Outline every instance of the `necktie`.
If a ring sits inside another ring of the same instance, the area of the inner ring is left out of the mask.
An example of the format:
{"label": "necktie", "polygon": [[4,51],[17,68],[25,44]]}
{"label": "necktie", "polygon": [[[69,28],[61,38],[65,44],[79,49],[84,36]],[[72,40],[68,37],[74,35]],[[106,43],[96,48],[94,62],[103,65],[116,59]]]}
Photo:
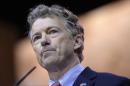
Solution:
{"label": "necktie", "polygon": [[50,86],[61,86],[59,82],[55,82],[55,83]]}

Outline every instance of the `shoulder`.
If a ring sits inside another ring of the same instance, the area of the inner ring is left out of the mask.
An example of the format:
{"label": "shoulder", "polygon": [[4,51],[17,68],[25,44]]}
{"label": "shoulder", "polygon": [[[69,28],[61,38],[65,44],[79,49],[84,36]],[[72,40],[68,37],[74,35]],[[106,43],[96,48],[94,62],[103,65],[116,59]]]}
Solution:
{"label": "shoulder", "polygon": [[130,79],[127,78],[122,76],[117,75],[110,73],[96,72],[97,74],[96,83],[97,83],[101,84],[102,82],[106,84],[111,84],[111,86],[130,86]]}
{"label": "shoulder", "polygon": [[125,80],[130,80],[128,78],[121,76],[110,73],[97,72],[97,78],[100,79],[105,79],[109,80],[107,79],[113,80],[117,81],[116,80],[118,81],[119,79],[119,81],[122,80],[120,81]]}
{"label": "shoulder", "polygon": [[125,77],[113,74],[112,73],[100,72],[93,71],[92,69],[88,68],[86,68],[84,72],[84,75],[85,73],[87,80],[88,78],[90,82],[92,78],[93,79],[96,85],[97,86],[130,86],[130,79],[129,79]]}

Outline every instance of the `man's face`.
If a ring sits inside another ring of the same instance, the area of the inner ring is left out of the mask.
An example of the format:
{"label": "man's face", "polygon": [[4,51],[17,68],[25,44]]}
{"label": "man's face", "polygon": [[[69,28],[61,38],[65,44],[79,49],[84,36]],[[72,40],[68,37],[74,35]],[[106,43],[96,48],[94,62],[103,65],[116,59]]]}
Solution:
{"label": "man's face", "polygon": [[45,68],[49,68],[54,66],[54,67],[58,65],[62,65],[63,64],[68,63],[68,61],[71,61],[71,58],[74,58],[74,43],[73,39],[74,40],[70,33],[67,31],[62,20],[57,18],[58,17],[49,18],[51,17],[47,17],[45,18],[40,18],[35,21],[32,26],[31,33],[31,39],[33,48],[37,55],[37,59],[38,59],[40,65]]}

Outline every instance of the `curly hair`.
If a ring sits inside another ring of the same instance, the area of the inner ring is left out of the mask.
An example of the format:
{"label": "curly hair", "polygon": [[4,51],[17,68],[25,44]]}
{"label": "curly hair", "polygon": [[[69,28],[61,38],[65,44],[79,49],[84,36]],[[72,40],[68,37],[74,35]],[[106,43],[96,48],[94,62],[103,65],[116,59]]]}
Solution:
{"label": "curly hair", "polygon": [[[63,7],[62,7],[58,5],[53,5],[49,7],[43,4],[41,4],[32,9],[31,10],[27,18],[27,20],[29,24],[30,28],[31,28],[33,23],[39,18],[43,18],[48,17],[54,15],[62,19],[63,19],[63,20],[65,24],[64,24],[67,28],[67,29],[72,35],[74,37],[78,35],[79,35],[81,36],[83,41],[84,41],[84,31],[80,24],[78,22],[78,17],[68,10]],[[83,54],[82,56],[83,47],[84,47],[82,43],[82,46],[78,49],[75,51],[78,55],[80,62],[83,60]]]}

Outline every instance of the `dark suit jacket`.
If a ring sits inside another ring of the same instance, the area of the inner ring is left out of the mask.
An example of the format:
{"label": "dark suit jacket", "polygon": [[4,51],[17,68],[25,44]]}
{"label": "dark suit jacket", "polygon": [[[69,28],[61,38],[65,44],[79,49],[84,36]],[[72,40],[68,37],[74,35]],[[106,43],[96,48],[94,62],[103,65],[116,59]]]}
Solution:
{"label": "dark suit jacket", "polygon": [[127,78],[111,74],[112,73],[99,73],[92,70],[88,67],[86,68],[85,69],[78,77],[74,83],[73,86],[130,86],[130,80]]}

